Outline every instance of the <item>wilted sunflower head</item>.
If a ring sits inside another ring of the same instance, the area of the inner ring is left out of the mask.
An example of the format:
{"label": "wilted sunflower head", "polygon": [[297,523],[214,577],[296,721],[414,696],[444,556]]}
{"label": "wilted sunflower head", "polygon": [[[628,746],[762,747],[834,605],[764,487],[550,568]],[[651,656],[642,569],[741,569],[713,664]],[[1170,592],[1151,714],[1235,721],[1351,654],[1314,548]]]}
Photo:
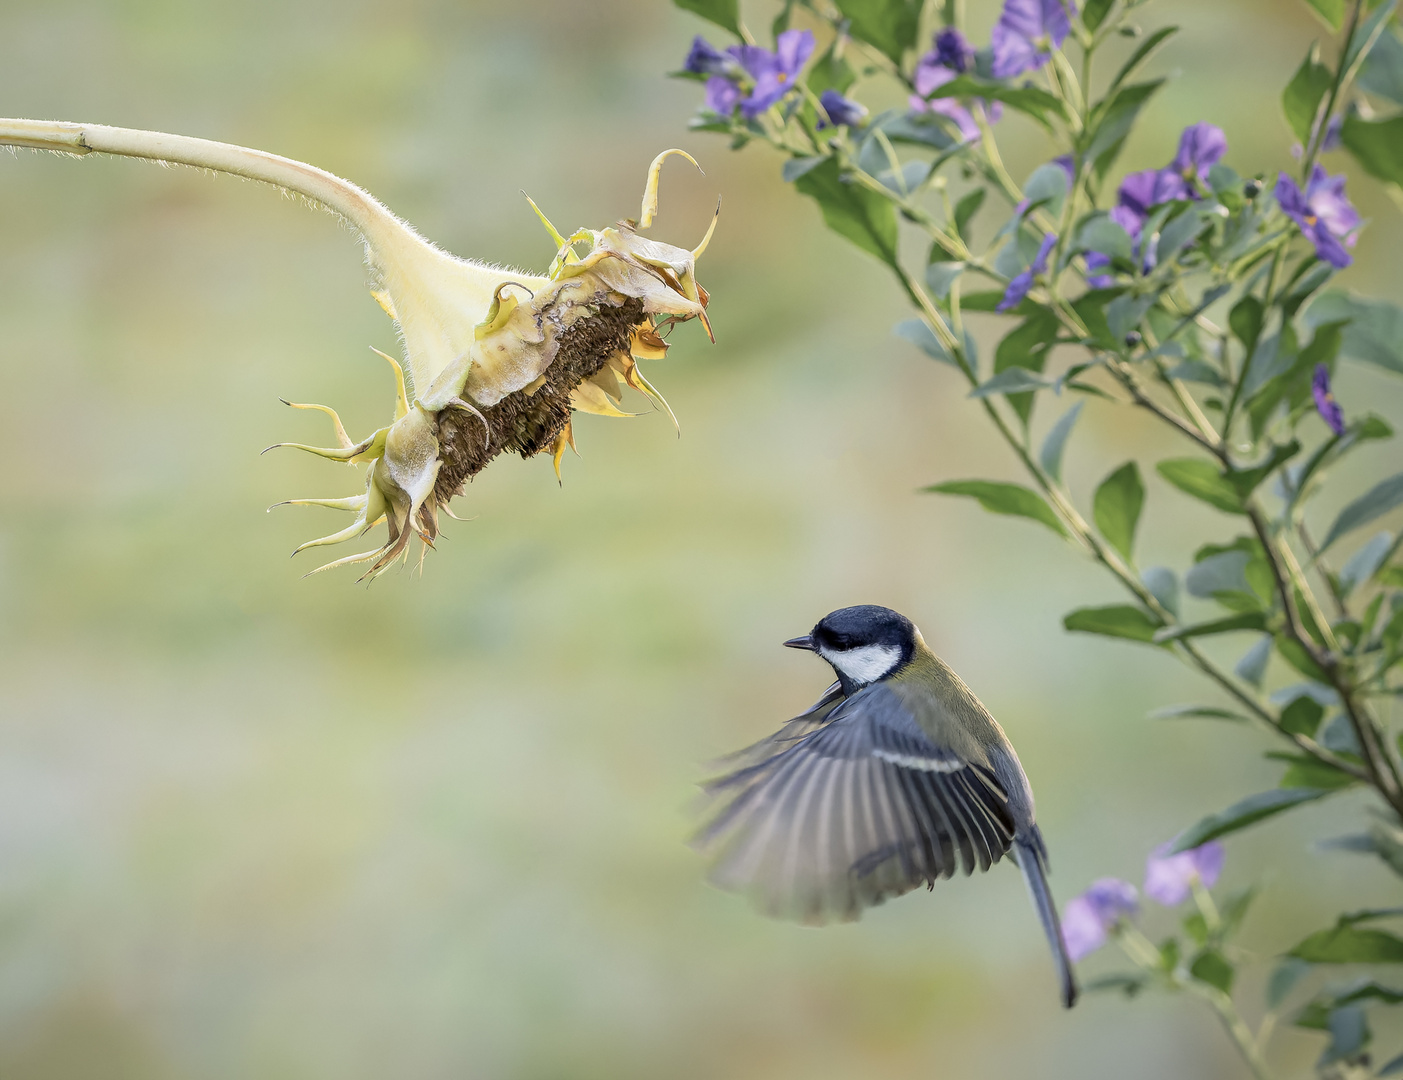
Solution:
{"label": "wilted sunflower head", "polygon": [[405,365],[385,356],[396,372],[398,391],[394,422],[359,442],[351,441],[334,410],[322,405],[293,405],[327,412],[333,421],[340,446],[331,449],[282,442],[336,461],[368,464],[365,493],[344,498],[289,500],[289,504],[325,506],[355,512],[356,520],[345,529],[302,545],[296,551],[348,541],[385,522],[389,533],[383,546],[328,563],[317,570],[369,561],[365,578],[373,578],[408,551],[414,534],[429,548],[438,534],[438,513],[486,463],[507,450],[527,457],[550,449],[557,471],[566,445],[573,446],[572,411],[627,417],[617,406],[625,384],[671,410],[639,370],[637,362],[663,358],[668,347],[661,330],[696,317],[707,327],[707,294],[695,278],[695,262],[708,244],[716,219],[698,247],[690,252],[643,236],[656,211],[659,172],[664,161],[680,149],[658,155],[650,168],[639,219],[596,231],[583,228],[565,239],[536,208],[556,244],[555,256],[543,277],[457,258],[435,247],[393,216],[365,237],[369,259],[378,279],[377,300],[397,325],[404,344]]}

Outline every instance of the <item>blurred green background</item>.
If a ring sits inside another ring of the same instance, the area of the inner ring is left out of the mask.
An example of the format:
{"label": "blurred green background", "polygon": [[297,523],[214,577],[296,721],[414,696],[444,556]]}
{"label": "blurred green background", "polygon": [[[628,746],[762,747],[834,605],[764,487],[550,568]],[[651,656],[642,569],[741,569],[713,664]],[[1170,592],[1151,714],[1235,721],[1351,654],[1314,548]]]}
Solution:
{"label": "blurred green background", "polygon": [[[691,247],[721,194],[724,215],[698,275],[711,293],[716,346],[689,324],[649,373],[681,418],[581,419],[560,489],[548,459],[502,459],[474,483],[421,576],[399,570],[365,589],[345,571],[304,581],[288,550],[342,522],[322,509],[262,510],[280,498],[353,493],[350,470],[265,446],[281,439],[326,440],[323,417],[287,411],[276,398],[332,403],[358,436],[388,420],[393,384],[368,345],[396,352],[392,328],[367,293],[357,243],[331,219],[252,183],[116,160],[0,155],[0,998],[0,1077],[31,1078],[1237,1077],[1244,1072],[1211,1019],[1186,1003],[1093,998],[1064,1015],[1019,875],[1007,868],[894,901],[857,924],[818,931],[769,922],[704,883],[704,865],[685,845],[703,765],[808,705],[829,680],[815,659],[778,648],[834,606],[877,601],[907,612],[1003,721],[1033,780],[1063,900],[1100,875],[1138,879],[1146,850],[1275,775],[1255,731],[1144,719],[1150,708],[1212,695],[1164,656],[1060,630],[1070,607],[1118,599],[1110,582],[1043,530],[915,490],[939,479],[1017,474],[953,375],[889,333],[905,312],[883,269],[822,229],[816,209],[781,185],[777,157],[684,131],[700,88],[667,78],[704,24],[658,0],[178,3],[174,0],[0,2],[0,113],[161,129],[247,144],[310,161],[358,181],[450,251],[540,269],[552,251],[518,189],[525,188],[564,230],[635,214],[647,161],[670,144],[691,149],[708,173],[668,166],[656,235]],[[1162,165],[1187,122],[1219,122],[1241,173],[1288,166],[1290,138],[1275,101],[1319,25],[1281,0],[1160,0],[1145,18],[1185,26],[1157,66],[1177,74],[1126,151],[1125,169]],[[1266,883],[1247,941],[1266,952],[1286,948],[1341,908],[1391,900],[1395,882],[1356,855],[1307,855],[1360,812],[1349,796],[1233,839],[1225,884]],[[1131,453],[1147,464],[1182,447],[1139,438],[1137,418],[1092,400],[1068,455],[1078,496]],[[1184,568],[1196,541],[1230,536],[1230,522],[1163,488],[1150,467],[1143,561]],[[1350,191],[1372,223],[1347,278],[1358,289],[1399,299],[1400,215],[1372,182],[1354,177]],[[1336,385],[1343,407],[1403,416],[1399,382],[1347,367]],[[1010,118],[1004,130],[1011,171],[1021,177],[1050,154],[1042,135]],[[1335,506],[1379,478],[1396,449],[1368,449]],[[1280,1060],[1305,1068],[1321,1040],[1286,1032]],[[973,35],[983,38],[998,6],[970,0]]]}

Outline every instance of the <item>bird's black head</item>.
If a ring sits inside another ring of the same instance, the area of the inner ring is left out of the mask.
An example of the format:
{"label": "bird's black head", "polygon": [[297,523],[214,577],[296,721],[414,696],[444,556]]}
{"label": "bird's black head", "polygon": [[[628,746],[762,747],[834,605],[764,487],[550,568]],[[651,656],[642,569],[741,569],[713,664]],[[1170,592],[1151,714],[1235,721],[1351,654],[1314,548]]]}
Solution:
{"label": "bird's black head", "polygon": [[785,646],[812,650],[832,665],[845,693],[850,695],[868,684],[889,677],[911,660],[919,633],[910,620],[889,608],[873,605],[859,605],[838,610],[824,617],[809,635],[784,642]]}

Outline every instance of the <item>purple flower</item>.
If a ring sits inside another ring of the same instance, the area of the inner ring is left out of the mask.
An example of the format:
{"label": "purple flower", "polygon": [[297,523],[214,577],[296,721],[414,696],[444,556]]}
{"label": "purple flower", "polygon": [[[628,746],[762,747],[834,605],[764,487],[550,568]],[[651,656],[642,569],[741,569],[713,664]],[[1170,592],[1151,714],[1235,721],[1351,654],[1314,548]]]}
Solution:
{"label": "purple flower", "polygon": [[[1336,115],[1328,121],[1320,147],[1321,152],[1328,152],[1339,148],[1342,142],[1342,129],[1343,117]],[[1304,155],[1304,148],[1301,143],[1294,143],[1291,149],[1291,153],[1294,158],[1299,159]]]}
{"label": "purple flower", "polygon": [[1054,234],[1048,233],[1042,240],[1037,254],[1031,266],[1011,280],[1002,299],[996,307],[996,311],[1005,312],[1019,305],[1031,289],[1034,277],[1047,271],[1047,258],[1058,238]]}
{"label": "purple flower", "polygon": [[973,67],[975,59],[975,50],[964,35],[957,28],[947,27],[936,34],[933,41],[933,49],[921,59],[932,58],[934,63],[952,70],[958,74],[963,73]]}
{"label": "purple flower", "polygon": [[[1189,190],[1182,176],[1170,169],[1147,170],[1127,175],[1121,183],[1118,194],[1118,207],[1122,212],[1118,221],[1133,237],[1137,237],[1144,222],[1154,206],[1171,201],[1189,199]],[[1130,221],[1134,222],[1133,231],[1130,225]]]}
{"label": "purple flower", "polygon": [[707,80],[705,88],[705,107],[717,113],[726,116],[732,115],[742,99],[742,91],[732,80],[720,75],[714,75]]}
{"label": "purple flower", "polygon": [[683,70],[694,74],[721,75],[734,68],[734,60],[726,54],[716,49],[701,36],[695,37],[690,50],[684,62]]}
{"label": "purple flower", "polygon": [[1085,280],[1088,286],[1093,289],[1106,288],[1111,287],[1115,282],[1114,275],[1096,272],[1111,266],[1111,257],[1101,252],[1087,251],[1084,256],[1088,273]]}
{"label": "purple flower", "polygon": [[1353,262],[1344,246],[1353,246],[1355,239],[1351,233],[1359,224],[1359,216],[1344,194],[1345,179],[1343,175],[1329,177],[1317,163],[1305,192],[1285,174],[1280,174],[1275,189],[1275,195],[1282,209],[1300,228],[1303,234],[1313,243],[1318,257],[1339,269]]}
{"label": "purple flower", "polygon": [[1312,391],[1317,411],[1337,437],[1345,434],[1345,426],[1343,410],[1333,397],[1329,369],[1324,363],[1316,365],[1312,381]]}
{"label": "purple flower", "polygon": [[846,98],[837,90],[831,88],[824,91],[820,96],[820,104],[826,117],[820,117],[816,126],[820,129],[829,126],[855,126],[860,124],[869,111],[859,103]]}
{"label": "purple flower", "polygon": [[1338,148],[1342,141],[1342,131],[1343,117],[1335,116],[1328,121],[1321,146],[1323,152],[1331,151]]}
{"label": "purple flower", "polygon": [[1173,842],[1162,844],[1151,853],[1147,860],[1144,887],[1145,894],[1166,907],[1178,906],[1192,894],[1191,885],[1195,878],[1206,888],[1212,886],[1218,879],[1224,860],[1223,844],[1214,841],[1177,854],[1167,854]]}
{"label": "purple flower", "polygon": [[771,108],[795,87],[797,76],[814,49],[814,35],[808,30],[786,30],[777,37],[775,52],[771,52],[759,46],[745,45],[734,47],[731,51],[755,83],[750,95],[741,101],[741,112],[748,118],[753,119]]}
{"label": "purple flower", "polygon": [[1133,885],[1115,878],[1103,878],[1093,883],[1084,893],[1070,901],[1065,907],[1061,922],[1062,934],[1070,958],[1075,962],[1097,950],[1105,943],[1108,931],[1122,918],[1133,915],[1137,907],[1137,894]]}
{"label": "purple flower", "polygon": [[[980,136],[979,128],[971,113],[954,98],[942,97],[928,100],[931,93],[973,67],[974,50],[962,33],[953,27],[936,33],[932,49],[918,59],[913,81],[916,93],[909,98],[909,110],[914,113],[931,113],[945,116],[954,122],[963,141],[972,141]],[[980,104],[991,122],[997,121],[1001,114],[1001,106],[998,102],[986,103],[981,100]]]}
{"label": "purple flower", "polygon": [[1070,31],[1069,16],[1076,11],[1075,0],[1006,0],[1001,15],[991,34],[992,74],[998,79],[1010,78],[1042,66],[1050,59],[1052,50],[1060,47]]}
{"label": "purple flower", "polygon": [[957,73],[952,69],[938,65],[925,63],[926,58],[934,54],[929,52],[918,64],[915,76],[916,95],[911,96],[908,103],[911,111],[916,113],[929,112],[946,116],[954,122],[960,133],[962,140],[967,141],[977,139],[981,132],[971,113],[954,98],[944,97],[927,100],[925,96],[955,78]]}
{"label": "purple flower", "polygon": [[1226,137],[1221,129],[1211,124],[1201,122],[1188,127],[1183,131],[1177,152],[1168,169],[1190,184],[1206,184],[1207,173],[1213,165],[1218,163],[1226,153],[1227,147]]}

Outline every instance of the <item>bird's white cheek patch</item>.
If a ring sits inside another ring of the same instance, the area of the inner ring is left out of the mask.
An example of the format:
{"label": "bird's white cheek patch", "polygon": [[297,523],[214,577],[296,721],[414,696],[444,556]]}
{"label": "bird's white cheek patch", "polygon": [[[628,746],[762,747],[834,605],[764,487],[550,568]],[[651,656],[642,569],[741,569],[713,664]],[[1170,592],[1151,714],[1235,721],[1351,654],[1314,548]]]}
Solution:
{"label": "bird's white cheek patch", "polygon": [[896,665],[902,652],[899,647],[892,645],[871,645],[836,653],[821,652],[822,656],[853,683],[864,684],[873,682],[888,674]]}

